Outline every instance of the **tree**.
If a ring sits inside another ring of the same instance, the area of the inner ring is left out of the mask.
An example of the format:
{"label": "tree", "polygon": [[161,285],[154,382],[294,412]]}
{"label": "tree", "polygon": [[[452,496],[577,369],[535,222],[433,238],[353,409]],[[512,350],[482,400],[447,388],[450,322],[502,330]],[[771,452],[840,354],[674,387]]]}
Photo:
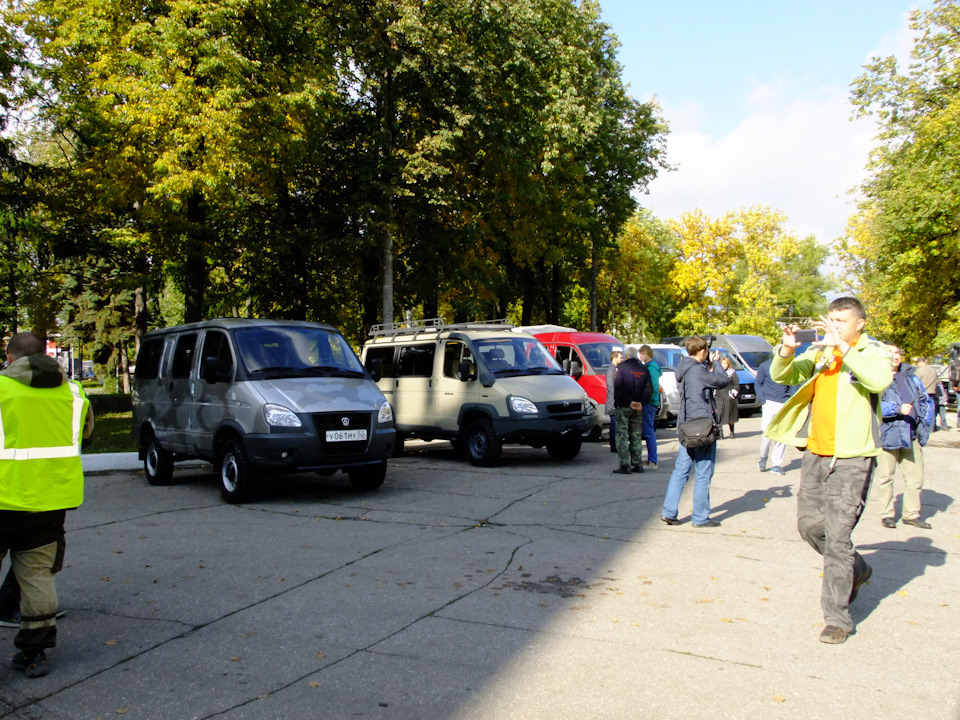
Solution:
{"label": "tree", "polygon": [[874,115],[881,130],[868,167],[870,175],[861,188],[864,197],[847,237],[839,245],[849,269],[855,273],[860,295],[865,299],[872,327],[883,327],[886,337],[915,355],[943,349],[948,339],[943,332],[960,324],[960,136],[956,120],[960,112],[960,6],[955,2],[936,0],[928,12],[913,11],[910,22],[915,38],[909,65],[902,69],[894,57],[877,59],[865,66],[866,72],[854,82],[852,100],[858,115]]}

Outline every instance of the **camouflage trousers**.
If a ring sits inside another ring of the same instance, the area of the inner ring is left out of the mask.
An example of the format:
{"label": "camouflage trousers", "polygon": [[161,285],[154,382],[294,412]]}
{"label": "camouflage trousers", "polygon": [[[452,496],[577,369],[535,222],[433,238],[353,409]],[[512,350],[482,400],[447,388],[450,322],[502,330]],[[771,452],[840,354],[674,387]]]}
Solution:
{"label": "camouflage trousers", "polygon": [[798,493],[798,529],[802,538],[823,556],[821,602],[825,623],[852,633],[854,624],[848,608],[855,577],[862,576],[867,566],[861,555],[854,550],[851,535],[863,511],[870,481],[876,462],[873,457],[837,458],[817,455],[807,451],[802,458],[800,486]]}
{"label": "camouflage trousers", "polygon": [[620,466],[625,467],[640,465],[642,461],[642,412],[628,408],[616,408],[616,445]]}

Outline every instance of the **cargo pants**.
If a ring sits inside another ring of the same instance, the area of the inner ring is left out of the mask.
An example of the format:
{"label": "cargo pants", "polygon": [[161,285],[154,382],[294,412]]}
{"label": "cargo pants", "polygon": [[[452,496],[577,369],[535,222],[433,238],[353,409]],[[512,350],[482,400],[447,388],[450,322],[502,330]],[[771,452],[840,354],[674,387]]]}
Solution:
{"label": "cargo pants", "polygon": [[851,535],[863,511],[876,459],[871,457],[839,458],[818,455],[806,450],[802,459],[800,486],[798,493],[798,529],[802,538],[823,556],[823,570],[821,602],[825,623],[839,627],[849,633],[853,631],[854,624],[848,608],[855,577],[863,575],[867,566],[861,555],[854,550]]}
{"label": "cargo pants", "polygon": [[620,467],[639,466],[642,462],[642,412],[627,407],[616,409],[616,444]]}

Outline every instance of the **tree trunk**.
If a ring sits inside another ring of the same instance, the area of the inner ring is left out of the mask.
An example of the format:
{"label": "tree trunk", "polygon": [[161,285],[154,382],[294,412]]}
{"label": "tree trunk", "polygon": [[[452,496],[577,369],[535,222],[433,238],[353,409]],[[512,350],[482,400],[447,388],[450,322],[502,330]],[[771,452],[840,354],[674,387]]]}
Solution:
{"label": "tree trunk", "polygon": [[185,254],[184,283],[184,323],[198,322],[203,319],[205,287],[207,283],[206,234],[206,209],[204,201],[200,193],[194,192],[187,201],[187,216],[188,224]]}

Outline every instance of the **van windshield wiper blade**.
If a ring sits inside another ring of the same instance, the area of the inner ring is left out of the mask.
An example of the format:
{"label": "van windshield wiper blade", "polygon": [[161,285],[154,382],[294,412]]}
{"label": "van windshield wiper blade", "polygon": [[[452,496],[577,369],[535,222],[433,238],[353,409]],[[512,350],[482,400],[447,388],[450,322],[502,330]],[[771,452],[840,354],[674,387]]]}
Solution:
{"label": "van windshield wiper blade", "polygon": [[323,365],[303,368],[303,371],[311,374],[315,374],[329,376],[360,377],[364,377],[364,372],[339,366]]}

